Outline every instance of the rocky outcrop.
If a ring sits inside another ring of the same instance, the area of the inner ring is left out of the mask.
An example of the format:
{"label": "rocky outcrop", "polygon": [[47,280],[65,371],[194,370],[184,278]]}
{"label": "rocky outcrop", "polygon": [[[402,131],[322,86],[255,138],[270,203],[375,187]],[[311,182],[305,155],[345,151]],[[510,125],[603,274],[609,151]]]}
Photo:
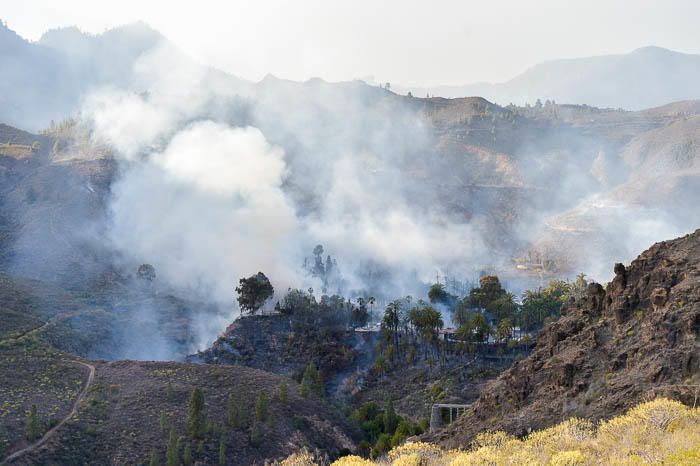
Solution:
{"label": "rocky outcrop", "polygon": [[211,364],[237,364],[262,369],[277,374],[299,377],[308,364],[312,363],[321,370],[324,379],[328,381],[339,371],[350,367],[356,356],[353,338],[345,332],[317,331],[295,331],[289,316],[278,314],[273,315],[243,316],[235,320],[217,340],[213,343],[212,347],[188,358],[189,361],[199,361]]}
{"label": "rocky outcrop", "polygon": [[595,420],[613,416],[644,400],[662,395],[690,404],[699,402],[700,388],[700,229],[691,234],[675,240],[658,243],[643,253],[627,267],[622,264],[614,265],[615,278],[605,287],[593,282],[589,285],[586,297],[563,305],[561,318],[545,327],[538,336],[536,348],[529,357],[516,363],[483,390],[471,413],[432,438],[450,446],[467,444],[476,433],[486,430],[504,430],[520,435],[555,424],[566,418],[574,416]]}

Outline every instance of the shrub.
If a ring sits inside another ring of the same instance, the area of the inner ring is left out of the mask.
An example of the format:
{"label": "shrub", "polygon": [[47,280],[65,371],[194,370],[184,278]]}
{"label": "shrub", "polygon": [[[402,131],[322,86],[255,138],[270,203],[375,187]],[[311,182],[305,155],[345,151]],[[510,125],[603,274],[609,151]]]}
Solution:
{"label": "shrub", "polygon": [[577,450],[573,450],[569,451],[565,451],[559,452],[553,455],[550,464],[552,466],[582,466],[586,464],[586,460],[584,455],[581,451]]}
{"label": "shrub", "polygon": [[[331,466],[364,466],[373,464],[411,466],[449,465],[453,466],[480,465],[577,466],[591,464],[609,464],[635,466],[641,464],[669,464],[687,466],[700,464],[700,408],[689,408],[676,401],[658,399],[637,406],[626,413],[604,422],[597,429],[589,421],[573,418],[551,428],[532,433],[524,439],[517,439],[503,432],[488,432],[477,435],[468,451],[444,451],[437,446],[421,442],[405,444],[391,449],[385,458],[376,463],[354,456],[343,457]],[[380,417],[384,414],[376,412],[376,406],[369,403],[353,414],[354,419]],[[381,456],[387,449],[388,434],[382,432],[370,454],[373,459]],[[370,445],[365,442],[359,449],[366,451]]]}

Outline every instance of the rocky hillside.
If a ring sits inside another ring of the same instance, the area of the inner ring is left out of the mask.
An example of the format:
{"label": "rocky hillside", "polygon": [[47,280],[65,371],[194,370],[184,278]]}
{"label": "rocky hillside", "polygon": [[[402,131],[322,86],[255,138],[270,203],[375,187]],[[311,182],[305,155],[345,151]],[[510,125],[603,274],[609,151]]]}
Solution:
{"label": "rocky hillside", "polygon": [[351,367],[358,354],[354,347],[360,347],[361,336],[348,333],[344,331],[336,332],[329,331],[295,330],[289,317],[284,315],[262,315],[258,316],[243,316],[234,321],[210,348],[190,358],[211,364],[237,364],[255,368],[264,369],[273,373],[291,376],[300,376],[306,366],[311,362],[318,367],[329,383],[331,376]]}
{"label": "rocky hillside", "polygon": [[681,238],[655,244],[626,267],[622,264],[614,265],[615,277],[606,287],[596,283],[590,284],[586,297],[568,304],[562,310],[562,318],[544,328],[538,336],[536,348],[528,358],[518,362],[483,390],[472,412],[433,438],[447,445],[466,445],[478,432],[486,430],[504,430],[518,435],[554,425],[564,419],[575,416],[596,420],[619,414],[639,402],[659,396],[672,397],[692,406],[700,395],[700,230]]}

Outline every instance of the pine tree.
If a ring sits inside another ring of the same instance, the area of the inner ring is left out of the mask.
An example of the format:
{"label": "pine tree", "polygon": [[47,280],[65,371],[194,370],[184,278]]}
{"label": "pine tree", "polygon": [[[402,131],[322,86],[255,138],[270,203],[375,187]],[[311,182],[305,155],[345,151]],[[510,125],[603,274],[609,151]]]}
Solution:
{"label": "pine tree", "polygon": [[219,465],[221,465],[222,466],[226,464],[226,439],[225,434],[222,434],[220,438],[219,453]]}
{"label": "pine tree", "polygon": [[190,444],[189,442],[185,444],[183,456],[183,462],[185,466],[191,466],[192,464],[192,453]]}
{"label": "pine tree", "polygon": [[178,456],[183,450],[183,446],[184,438],[183,436],[179,436],[177,440],[176,447],[176,449],[178,453]]}
{"label": "pine tree", "polygon": [[303,398],[307,399],[310,393],[310,383],[306,377],[303,377],[301,383],[300,390],[300,394]]}
{"label": "pine tree", "polygon": [[263,391],[260,391],[255,404],[256,417],[259,422],[264,422],[267,418],[268,413],[268,409],[267,400]]}
{"label": "pine tree", "polygon": [[179,452],[177,446],[177,442],[176,435],[174,429],[170,429],[169,439],[167,445],[166,455],[167,461],[167,466],[179,466]]}
{"label": "pine tree", "polygon": [[162,432],[164,432],[165,431],[168,424],[167,419],[166,413],[163,411],[161,411],[160,416],[160,427]]}
{"label": "pine tree", "polygon": [[187,425],[189,434],[195,438],[202,438],[205,434],[207,425],[206,420],[207,418],[203,392],[200,388],[195,388],[192,393],[189,403],[188,421]]}
{"label": "pine tree", "polygon": [[387,433],[392,434],[396,428],[398,421],[396,413],[394,409],[392,399],[388,398],[387,403],[384,414],[384,431]]}
{"label": "pine tree", "polygon": [[262,437],[260,431],[258,427],[258,423],[254,422],[251,428],[250,437],[250,441],[253,446],[255,446],[259,445],[262,439]]}
{"label": "pine tree", "polygon": [[284,404],[287,404],[288,400],[288,384],[284,381],[280,384],[279,391],[279,397],[280,401]]}
{"label": "pine tree", "polygon": [[26,420],[25,429],[25,435],[28,440],[32,441],[40,437],[40,425],[38,417],[37,408],[37,404],[32,404],[29,415]]}
{"label": "pine tree", "polygon": [[159,457],[157,449],[153,448],[151,453],[151,457],[149,465],[152,466],[159,466]]}
{"label": "pine tree", "polygon": [[310,392],[319,396],[323,396],[323,385],[320,373],[314,364],[310,363],[305,369],[301,384],[302,396],[306,398]]}

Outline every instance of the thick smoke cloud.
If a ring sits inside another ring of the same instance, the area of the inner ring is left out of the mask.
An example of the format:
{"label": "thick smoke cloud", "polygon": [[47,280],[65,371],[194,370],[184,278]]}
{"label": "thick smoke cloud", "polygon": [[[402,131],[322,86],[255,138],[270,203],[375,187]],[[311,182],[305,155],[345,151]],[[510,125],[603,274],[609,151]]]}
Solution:
{"label": "thick smoke cloud", "polygon": [[162,152],[151,153],[142,161],[129,163],[120,179],[113,188],[110,240],[118,250],[132,258],[153,264],[161,277],[178,289],[197,291],[223,305],[232,305],[233,287],[239,277],[263,270],[275,277],[277,285],[293,284],[294,273],[283,258],[289,257],[297,229],[294,210],[280,189],[284,166],[281,150],[270,146],[256,128],[233,128],[209,121],[192,124],[175,134]]}
{"label": "thick smoke cloud", "polygon": [[[268,77],[251,89],[239,89],[217,79],[163,45],[141,56],[134,65],[131,89],[99,88],[84,99],[82,117],[91,125],[95,140],[113,146],[121,165],[109,204],[108,239],[124,267],[131,270],[143,261],[155,265],[159,279],[176,289],[218,306],[221,318],[199,321],[199,347],[211,340],[236,313],[233,288],[239,278],[263,270],[271,279],[279,295],[291,287],[322,289],[320,281],[309,277],[300,265],[319,242],[338,262],[344,281],[337,291],[354,298],[365,292],[386,300],[405,294],[422,296],[437,272],[473,281],[480,270],[513,269],[512,258],[523,245],[534,244],[569,254],[572,275],[581,270],[600,281],[609,278],[612,260],[628,261],[654,241],[684,233],[694,220],[662,211],[656,206],[614,200],[627,181],[630,164],[618,156],[614,148],[569,129],[532,130],[538,137],[512,150],[512,155],[478,153],[469,159],[437,148],[439,141],[417,100],[400,98],[383,89],[356,83],[329,84],[315,79],[301,84]],[[494,209],[511,208],[494,192],[520,192],[511,205],[518,215],[510,231],[501,231],[493,224]],[[481,190],[469,191],[471,185],[479,185]]]}
{"label": "thick smoke cloud", "polygon": [[[262,270],[270,276],[278,292],[293,286],[322,288],[301,269],[304,255],[320,242],[340,262],[345,289],[328,290],[348,293],[371,288],[389,297],[399,293],[420,293],[439,267],[469,264],[482,243],[471,223],[450,221],[438,208],[434,192],[424,183],[411,181],[404,170],[431,147],[429,132],[419,114],[401,104],[385,91],[353,83],[341,89],[319,82],[302,85],[271,79],[260,84],[257,95],[247,101],[251,117],[220,118],[214,103],[223,97],[219,89],[205,86],[205,76],[185,65],[175,66],[165,47],[140,57],[133,71],[146,92],[103,88],[86,97],[82,115],[92,124],[94,139],[111,144],[122,161],[121,175],[113,187],[109,235],[111,243],[129,265],[150,261],[169,285],[210,299],[223,307],[232,308],[234,283],[242,276]],[[368,281],[368,268],[381,268],[381,279],[376,273]],[[377,107],[378,96],[361,94],[380,91],[385,102]]]}

